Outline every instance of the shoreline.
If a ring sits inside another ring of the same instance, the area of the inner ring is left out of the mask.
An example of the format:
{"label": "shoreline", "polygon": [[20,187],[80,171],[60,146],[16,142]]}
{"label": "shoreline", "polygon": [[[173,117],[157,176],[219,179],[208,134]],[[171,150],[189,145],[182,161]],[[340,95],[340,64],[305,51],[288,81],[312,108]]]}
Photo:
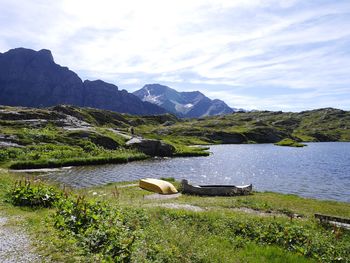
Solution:
{"label": "shoreline", "polygon": [[[97,188],[107,188],[113,185],[129,185],[129,184],[133,186],[138,185],[139,179],[135,180],[128,180],[111,182],[103,184],[84,186],[77,186],[71,185],[58,181],[54,181],[48,178],[39,177],[38,179],[43,180],[49,184],[57,185],[66,186],[77,191],[82,191]],[[320,198],[309,196],[301,195],[297,193],[287,193],[275,191],[267,190],[258,190],[254,189],[254,184],[253,187],[253,193],[262,194],[270,194],[268,193],[287,196],[294,196],[303,199],[307,200],[311,200],[323,202],[329,202],[349,204],[350,206],[350,201],[339,200],[333,199]],[[22,176],[27,173],[27,174],[35,177],[34,174],[39,173],[43,174],[53,172],[60,172],[70,170],[75,167],[69,167],[55,168],[49,169],[45,168],[41,169],[14,170],[0,169],[0,173],[3,172],[16,174]],[[162,177],[158,178],[159,179]]]}

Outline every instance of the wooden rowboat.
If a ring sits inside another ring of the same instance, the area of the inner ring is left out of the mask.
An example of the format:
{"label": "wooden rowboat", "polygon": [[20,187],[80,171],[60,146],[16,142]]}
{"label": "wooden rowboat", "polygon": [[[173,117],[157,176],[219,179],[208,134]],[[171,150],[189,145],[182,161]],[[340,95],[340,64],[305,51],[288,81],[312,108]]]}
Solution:
{"label": "wooden rowboat", "polygon": [[141,179],[139,182],[139,187],[143,189],[161,194],[174,194],[178,192],[174,185],[169,182],[162,180],[150,178],[145,178],[147,179]]}
{"label": "wooden rowboat", "polygon": [[186,194],[196,195],[211,196],[228,196],[243,195],[247,195],[251,193],[252,191],[252,184],[248,185],[241,186],[229,185],[203,185],[195,186],[188,184],[188,180],[182,180],[182,192]]}

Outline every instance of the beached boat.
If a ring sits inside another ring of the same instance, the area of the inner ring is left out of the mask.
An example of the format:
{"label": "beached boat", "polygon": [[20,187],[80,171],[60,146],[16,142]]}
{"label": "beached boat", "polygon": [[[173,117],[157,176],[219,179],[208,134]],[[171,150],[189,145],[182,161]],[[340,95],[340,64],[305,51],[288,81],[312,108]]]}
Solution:
{"label": "beached boat", "polygon": [[215,196],[228,196],[243,195],[247,195],[251,193],[252,191],[252,184],[248,185],[241,186],[229,185],[201,185],[195,186],[188,184],[188,180],[182,180],[182,192],[186,194],[196,195]]}
{"label": "beached boat", "polygon": [[139,187],[143,189],[161,194],[174,194],[178,192],[174,185],[169,182],[163,180],[150,178],[145,178],[147,179],[141,179],[139,182]]}

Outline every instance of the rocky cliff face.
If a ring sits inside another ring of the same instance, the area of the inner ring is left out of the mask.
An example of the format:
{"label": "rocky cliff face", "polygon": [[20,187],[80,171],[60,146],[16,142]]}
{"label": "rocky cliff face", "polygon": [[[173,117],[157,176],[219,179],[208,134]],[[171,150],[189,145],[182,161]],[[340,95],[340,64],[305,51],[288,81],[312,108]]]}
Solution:
{"label": "rocky cliff face", "polygon": [[0,58],[0,104],[15,106],[27,106],[42,107],[60,104],[71,104],[83,106],[83,87],[82,82],[78,75],[66,68],[55,64],[51,52],[48,50],[35,51],[22,48],[18,48],[9,51],[3,54]]}
{"label": "rocky cliff face", "polygon": [[41,107],[53,106],[60,104],[67,104],[79,106],[92,107],[126,113],[147,115],[154,114],[161,114],[167,111],[155,105],[141,101],[140,99],[124,90],[119,91],[117,86],[99,80],[82,82],[78,75],[72,71],[55,63],[52,55],[49,50],[43,50],[37,51],[21,48],[17,48],[2,54],[0,52],[0,104],[14,106]]}
{"label": "rocky cliff face", "polygon": [[220,100],[212,100],[207,97],[199,91],[189,92],[179,92],[166,86],[161,85],[157,84],[148,84],[141,89],[132,93],[137,96],[141,99],[141,100],[155,104],[164,108],[168,111],[175,114],[180,117],[188,117],[188,118],[219,115],[228,114],[234,112],[231,108],[226,105],[226,103]]}

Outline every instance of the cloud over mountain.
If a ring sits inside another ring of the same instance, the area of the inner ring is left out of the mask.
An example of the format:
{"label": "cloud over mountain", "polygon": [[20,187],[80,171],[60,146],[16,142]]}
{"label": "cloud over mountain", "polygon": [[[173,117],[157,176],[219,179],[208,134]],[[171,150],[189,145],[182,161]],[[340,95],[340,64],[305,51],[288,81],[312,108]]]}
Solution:
{"label": "cloud over mountain", "polygon": [[159,0],[141,1],[136,0],[124,1],[100,0],[102,1],[65,0],[50,2],[39,0],[25,2],[17,0],[11,1],[0,0],[2,11],[0,15],[0,52],[19,46],[25,46],[37,49],[47,47],[55,53],[56,60],[61,64],[69,65],[84,78],[102,78],[119,84],[134,91],[144,83],[163,83],[184,92],[183,86],[193,91],[205,86],[204,94],[213,94],[217,98],[226,97],[229,105],[247,108],[296,110],[329,106],[349,108],[350,102],[350,53],[348,47],[350,43],[350,2],[345,0],[333,1],[329,0],[313,1],[289,0],[285,1],[269,0],[245,0],[163,1]]}

